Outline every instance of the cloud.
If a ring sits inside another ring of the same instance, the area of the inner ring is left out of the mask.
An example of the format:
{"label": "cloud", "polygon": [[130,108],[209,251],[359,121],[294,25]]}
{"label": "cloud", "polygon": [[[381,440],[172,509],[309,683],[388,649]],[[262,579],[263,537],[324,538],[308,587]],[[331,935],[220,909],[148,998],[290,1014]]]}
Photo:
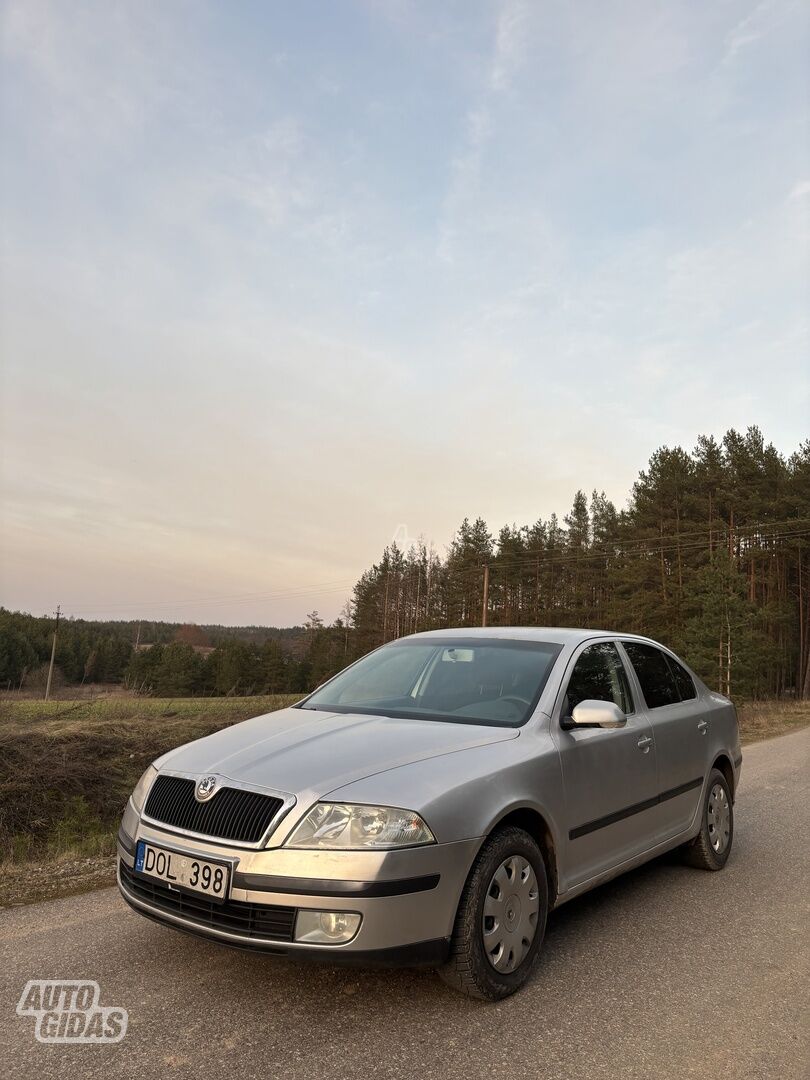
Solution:
{"label": "cloud", "polygon": [[129,150],[132,138],[146,128],[153,114],[171,99],[179,106],[187,94],[191,51],[178,53],[173,43],[190,35],[183,5],[164,11],[146,4],[136,5],[117,2],[64,5],[50,0],[10,0],[3,7],[0,39],[5,60],[18,66],[34,91],[34,98],[49,101],[45,116],[49,133],[70,148],[90,143],[96,155],[101,147]]}
{"label": "cloud", "polygon": [[510,85],[513,75],[523,62],[526,54],[526,32],[529,15],[528,4],[523,0],[506,0],[502,4],[497,18],[494,53],[489,72],[489,83],[493,90],[502,91]]}
{"label": "cloud", "polygon": [[231,147],[220,170],[211,174],[211,197],[226,196],[244,204],[258,214],[266,226],[275,229],[289,221],[293,213],[303,211],[315,201],[314,180],[306,159],[310,146],[298,121],[290,116],[279,119],[262,132]]}
{"label": "cloud", "polygon": [[442,219],[439,225],[436,252],[438,259],[448,264],[454,262],[454,250],[458,232],[464,228],[465,213],[475,193],[486,148],[495,130],[495,110],[497,99],[511,87],[514,76],[524,61],[526,50],[526,35],[530,9],[524,0],[503,0],[499,7],[490,48],[491,56],[486,77],[479,90],[477,103],[468,110],[464,121],[461,145],[453,157],[450,166],[450,181],[444,203]]}
{"label": "cloud", "polygon": [[736,24],[726,36],[723,64],[732,63],[741,53],[757,43],[788,18],[797,8],[796,0],[762,0],[747,15]]}

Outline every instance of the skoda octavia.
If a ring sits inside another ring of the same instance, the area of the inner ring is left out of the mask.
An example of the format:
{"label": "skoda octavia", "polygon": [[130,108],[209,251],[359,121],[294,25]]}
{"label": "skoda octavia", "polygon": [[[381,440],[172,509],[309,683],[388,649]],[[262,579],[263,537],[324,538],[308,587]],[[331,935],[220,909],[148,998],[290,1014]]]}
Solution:
{"label": "skoda octavia", "polygon": [[691,866],[719,871],[729,857],[733,836],[733,804],[742,761],[736,712],[728,699],[711,691],[669,649],[639,636],[585,630],[501,628],[421,633],[385,645],[350,666],[295,706],[227,728],[165,754],[146,770],[128,802],[119,834],[119,887],[130,906],[158,922],[229,945],[276,954],[333,961],[435,966],[451,985],[472,996],[492,1000],[511,994],[527,980],[537,960],[549,910],[624,871],[677,846]]}

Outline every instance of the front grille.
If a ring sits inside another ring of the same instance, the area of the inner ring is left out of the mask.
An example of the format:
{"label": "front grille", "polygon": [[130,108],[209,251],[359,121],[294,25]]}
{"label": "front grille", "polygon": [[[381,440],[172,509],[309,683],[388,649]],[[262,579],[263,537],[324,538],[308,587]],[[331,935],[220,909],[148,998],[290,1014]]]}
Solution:
{"label": "front grille", "polygon": [[203,896],[177,891],[159,882],[135,873],[123,861],[119,861],[121,882],[129,893],[163,912],[177,916],[197,925],[225,931],[242,937],[287,942],[292,941],[295,918],[297,911],[295,907],[269,906],[233,900],[215,902]]}
{"label": "front grille", "polygon": [[221,787],[208,801],[200,802],[195,798],[195,780],[169,775],[159,775],[155,780],[149,793],[144,812],[149,818],[168,826],[215,838],[253,845],[260,841],[283,805],[281,798],[239,788]]}

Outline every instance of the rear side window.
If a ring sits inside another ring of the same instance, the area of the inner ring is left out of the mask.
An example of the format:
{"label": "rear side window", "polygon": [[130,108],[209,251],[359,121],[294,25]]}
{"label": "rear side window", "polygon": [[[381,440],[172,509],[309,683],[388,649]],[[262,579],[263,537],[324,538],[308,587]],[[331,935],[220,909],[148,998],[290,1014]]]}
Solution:
{"label": "rear side window", "polygon": [[622,642],[624,648],[630,659],[639,681],[648,708],[653,709],[680,702],[681,695],[666,656],[655,647],[637,642]]}
{"label": "rear side window", "polygon": [[682,701],[693,699],[697,696],[693,681],[686,669],[671,657],[666,657],[672,671],[680,697]]}

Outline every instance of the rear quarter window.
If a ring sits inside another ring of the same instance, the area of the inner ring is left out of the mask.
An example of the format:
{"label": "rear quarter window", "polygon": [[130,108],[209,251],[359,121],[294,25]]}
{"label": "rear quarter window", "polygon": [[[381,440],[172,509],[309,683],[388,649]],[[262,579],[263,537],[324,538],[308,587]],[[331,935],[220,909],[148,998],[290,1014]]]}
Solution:
{"label": "rear quarter window", "polygon": [[658,649],[645,643],[624,641],[622,643],[635,671],[648,708],[653,709],[663,707],[681,701],[681,695],[666,656]]}
{"label": "rear quarter window", "polygon": [[694,699],[697,695],[694,683],[691,677],[684,667],[670,656],[665,657],[670,666],[680,697],[682,701]]}

